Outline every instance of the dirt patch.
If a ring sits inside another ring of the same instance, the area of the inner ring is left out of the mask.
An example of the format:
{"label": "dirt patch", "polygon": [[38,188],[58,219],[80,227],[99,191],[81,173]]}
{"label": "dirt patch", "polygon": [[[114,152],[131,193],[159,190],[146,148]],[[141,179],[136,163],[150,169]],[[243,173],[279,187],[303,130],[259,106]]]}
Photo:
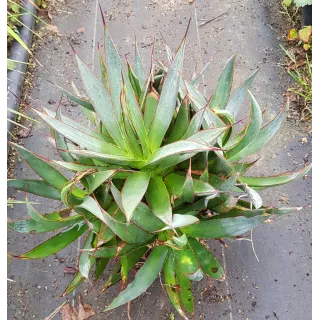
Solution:
{"label": "dirt patch", "polygon": [[224,302],[225,300],[229,300],[231,299],[231,295],[227,295],[216,287],[217,286],[210,285],[210,286],[205,288],[204,291],[202,291],[200,295],[201,295],[203,301],[209,303],[213,303]]}

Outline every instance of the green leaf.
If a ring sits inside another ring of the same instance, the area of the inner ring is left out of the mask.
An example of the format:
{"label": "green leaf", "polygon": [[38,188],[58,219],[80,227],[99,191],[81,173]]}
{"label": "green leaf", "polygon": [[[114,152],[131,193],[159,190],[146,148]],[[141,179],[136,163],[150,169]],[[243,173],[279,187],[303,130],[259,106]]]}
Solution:
{"label": "green leaf", "polygon": [[122,72],[122,65],[121,60],[117,52],[110,35],[105,26],[105,39],[106,61],[106,65],[109,88],[113,106],[114,106],[114,113],[116,118],[119,123],[121,122],[121,107],[119,99],[123,85],[122,74],[125,72]]}
{"label": "green leaf", "polygon": [[294,0],[296,6],[298,7],[302,7],[306,5],[312,5],[312,0]]}
{"label": "green leaf", "polygon": [[207,275],[212,278],[220,280],[224,280],[225,276],[224,272],[222,267],[218,261],[213,255],[205,246],[195,239],[191,238],[189,238],[189,244],[190,244],[193,251],[200,264],[202,271]]}
{"label": "green leaf", "polygon": [[130,221],[134,211],[142,199],[146,192],[148,187],[150,177],[150,173],[138,172],[135,173],[131,173],[127,179],[125,183],[121,192],[121,196],[124,213],[128,222]]}
{"label": "green leaf", "polygon": [[262,207],[259,209],[251,209],[251,204],[248,202],[241,200],[239,200],[237,206],[235,207],[227,213],[224,213],[220,216],[215,216],[215,219],[227,218],[240,217],[244,217],[249,218],[258,216],[265,217],[263,216],[268,216],[272,214],[279,215],[289,214],[294,212],[299,211],[303,208],[301,207],[286,207],[278,208],[266,207]]}
{"label": "green leaf", "polygon": [[251,188],[246,185],[240,185],[239,188],[246,192],[247,195],[252,203],[256,209],[259,209],[262,205],[262,199],[258,192]]}
{"label": "green leaf", "polygon": [[201,275],[199,278],[195,278],[195,276],[198,276],[199,272],[199,264],[191,249],[188,247],[186,247],[182,250],[175,250],[175,254],[182,273],[191,280],[198,281],[202,279]]}
{"label": "green leaf", "polygon": [[77,163],[67,163],[69,162],[51,160],[51,163],[57,165],[62,168],[66,169],[70,171],[78,172],[85,171],[90,169],[94,169],[103,170],[112,169],[112,166],[100,166],[88,165]]}
{"label": "green leaf", "polygon": [[88,227],[84,220],[75,224],[66,230],[60,233],[39,245],[33,249],[25,253],[15,257],[23,259],[35,259],[44,258],[58,252],[66,247],[82,235],[88,228]]}
{"label": "green leaf", "polygon": [[189,124],[189,108],[187,100],[183,100],[179,109],[173,128],[167,140],[167,144],[170,143],[174,142],[180,139],[184,134],[188,128]]}
{"label": "green leaf", "polygon": [[76,289],[85,279],[79,271],[75,276],[62,295],[62,296],[66,296],[67,295]]}
{"label": "green leaf", "polygon": [[134,281],[128,285],[128,287],[117,296],[107,308],[106,311],[113,309],[126,303],[136,298],[140,295],[146,290],[147,290],[157,277],[162,268],[167,255],[168,249],[166,246],[159,246],[154,248],[150,255],[144,264],[138,272],[135,277]]}
{"label": "green leaf", "polygon": [[181,235],[183,236],[177,237],[173,236],[173,241],[177,246],[182,248],[183,247],[187,244],[188,240],[185,234]]}
{"label": "green leaf", "polygon": [[248,146],[255,140],[260,130],[262,122],[262,115],[261,110],[256,100],[250,92],[251,100],[251,109],[250,120],[241,139],[232,147],[226,152],[226,156],[229,162],[232,162],[240,160],[242,158],[246,148]]}
{"label": "green leaf", "polygon": [[152,124],[149,131],[148,136],[150,140],[151,151],[153,152],[159,148],[167,130],[172,120],[173,115],[175,110],[176,103],[176,99],[179,88],[180,75],[182,68],[184,55],[185,45],[185,37],[179,47],[179,48],[167,74],[163,85],[160,98]]}
{"label": "green leaf", "polygon": [[284,5],[288,7],[290,6],[293,0],[283,0],[282,3]]}
{"label": "green leaf", "polygon": [[183,227],[194,224],[199,222],[199,219],[194,216],[186,214],[174,214],[172,220],[172,224],[169,226],[164,227],[163,229],[159,230],[160,231],[171,229],[175,229]]}
{"label": "green leaf", "polygon": [[128,154],[127,152],[120,148],[103,140],[96,138],[85,133],[80,131],[72,126],[61,121],[55,119],[35,109],[32,110],[48,124],[48,125],[61,134],[75,143],[80,145],[87,149],[91,150],[95,152],[100,152],[113,155],[122,156],[127,156]]}
{"label": "green leaf", "polygon": [[[127,268],[129,272],[141,259],[143,255],[147,252],[148,248],[147,246],[143,246],[130,252],[126,254],[127,258]],[[110,287],[116,283],[121,280],[121,276],[120,272],[121,270],[121,266],[120,261],[115,267],[112,272],[107,281],[102,291],[104,292]]]}
{"label": "green leaf", "polygon": [[68,181],[60,172],[55,169],[44,160],[40,158],[40,157],[15,143],[11,143],[15,149],[19,152],[20,155],[37,174],[45,181],[55,188],[61,190]]}
{"label": "green leaf", "polygon": [[[66,124],[74,128],[83,133],[87,134],[88,136],[96,138],[100,140],[105,140],[112,143],[112,140],[108,140],[106,136],[101,134],[98,132],[89,128],[90,127],[85,126],[78,122],[71,119],[71,118],[61,115],[61,121]],[[54,118],[55,116],[54,112],[51,111],[51,110],[44,108],[44,110],[49,117]]]}
{"label": "green leaf", "polygon": [[146,97],[145,101],[144,120],[145,126],[147,131],[149,131],[149,129],[153,120],[157,107],[159,100],[159,96],[154,92],[150,92]]}
{"label": "green leaf", "polygon": [[161,229],[165,227],[165,223],[158,218],[157,218],[147,205],[141,202],[140,202],[134,211],[131,220],[132,222],[141,228],[149,232],[154,232]]}
{"label": "green leaf", "polygon": [[195,238],[207,238],[211,239],[233,237],[244,233],[250,230],[258,225],[268,218],[264,216],[257,216],[251,218],[241,217],[231,218],[209,219],[204,220],[197,224],[189,227],[182,228],[182,231],[188,236]]}
{"label": "green leaf", "polygon": [[[183,176],[173,173],[171,173],[165,177],[164,181],[169,192],[171,196],[173,195],[177,197],[181,196],[183,186],[185,179]],[[197,179],[193,179],[194,192],[196,196],[207,195],[209,195],[216,192],[217,190],[210,185],[210,184],[203,181]]]}
{"label": "green leaf", "polygon": [[96,259],[96,264],[95,275],[95,279],[98,280],[102,275],[107,266],[107,265],[110,260],[111,259],[105,258],[98,258],[100,259]]}
{"label": "green leaf", "polygon": [[117,108],[113,104],[109,95],[106,89],[103,85],[92,73],[87,66],[83,63],[81,59],[76,55],[76,57],[81,75],[83,81],[88,94],[91,100],[95,110],[108,132],[119,147],[126,149],[126,147],[121,130],[121,120],[117,117],[118,113]]}
{"label": "green leaf", "polygon": [[[134,130],[131,117],[127,112],[124,112],[123,115],[124,130],[125,130],[127,136],[129,152],[131,152],[134,157],[141,158],[142,156],[142,151],[141,146],[138,140],[138,138]],[[127,106],[127,101],[125,100],[125,96],[123,93],[121,96],[121,104],[124,110],[127,110],[128,104]]]}
{"label": "green leaf", "polygon": [[141,85],[143,86],[146,81],[146,77],[144,73],[143,67],[140,55],[138,48],[137,42],[135,40],[135,53],[134,68],[134,72],[139,80]]}
{"label": "green leaf", "polygon": [[199,81],[203,75],[204,73],[211,63],[213,59],[210,59],[198,74],[195,78],[194,77],[191,83],[191,85],[196,86]]}
{"label": "green leaf", "polygon": [[110,188],[110,190],[115,201],[118,206],[123,213],[124,211],[121,195],[121,192],[117,189],[113,183],[111,183]]}
{"label": "green leaf", "polygon": [[55,189],[46,182],[42,180],[35,180],[15,179],[11,179],[7,181],[7,186],[10,187],[29,193],[41,196],[42,197],[50,198],[58,200],[62,199],[61,198],[60,192],[56,189]]}
{"label": "green leaf", "polygon": [[183,306],[189,313],[193,314],[194,312],[194,301],[192,291],[191,283],[189,279],[182,273],[181,268],[176,258],[175,265],[175,271],[176,277],[180,287],[179,292],[181,300]]}
{"label": "green leaf", "polygon": [[140,85],[140,82],[138,78],[135,74],[130,65],[128,61],[127,60],[128,73],[128,77],[132,87],[137,99],[140,100],[141,95],[142,93],[142,89]]}
{"label": "green leaf", "polygon": [[311,168],[313,164],[310,164],[305,167],[297,171],[293,172],[286,172],[278,175],[265,177],[243,177],[245,176],[238,177],[238,180],[242,183],[246,184],[251,187],[255,189],[257,188],[262,189],[270,187],[277,186],[284,184],[289,183],[306,175]]}
{"label": "green leaf", "polygon": [[126,72],[122,65],[121,59],[116,49],[112,39],[109,32],[105,26],[106,52],[107,68],[111,95],[113,104],[115,107],[115,111],[117,115],[117,119],[120,119],[121,106],[119,104],[119,96],[124,85],[129,115],[138,137],[145,155],[149,154],[149,141],[147,133],[145,128],[141,110],[140,106],[137,100],[130,82]]}
{"label": "green leaf", "polygon": [[181,197],[181,201],[185,202],[192,203],[194,202],[195,190],[192,177],[191,174],[191,162],[190,160],[190,165],[188,170],[187,173],[185,181],[183,185],[182,191],[180,197]]}
{"label": "green leaf", "polygon": [[101,171],[93,173],[85,178],[88,184],[88,193],[90,194],[94,192],[98,187],[112,176],[116,171],[114,170],[109,170],[105,171]]}
{"label": "green leaf", "polygon": [[10,59],[7,59],[7,70],[11,70],[11,71],[15,69],[16,67],[16,62]]}
{"label": "green leaf", "polygon": [[233,209],[236,205],[238,200],[236,197],[234,197],[228,193],[221,193],[220,196],[217,197],[208,201],[207,207],[215,212],[220,214],[228,212]]}
{"label": "green leaf", "polygon": [[32,57],[32,53],[28,47],[25,43],[15,31],[8,25],[7,26],[7,34],[8,34],[20,44]]}
{"label": "green leaf", "polygon": [[171,226],[172,222],[172,210],[170,202],[170,198],[168,192],[164,183],[161,176],[156,176],[151,178],[149,184],[146,195],[147,200],[150,207],[153,213],[167,225]]}
{"label": "green leaf", "polygon": [[273,119],[265,126],[260,130],[256,136],[249,145],[245,147],[242,151],[238,153],[236,159],[240,160],[256,152],[262,148],[265,144],[269,142],[278,131],[280,129],[282,121],[284,120],[285,116],[285,112],[289,106],[287,103],[280,111],[277,116]]}
{"label": "green leaf", "polygon": [[[65,227],[72,225],[81,221],[83,221],[83,217],[79,215],[74,215],[63,218],[59,215],[66,212],[65,209],[55,212],[49,214],[41,215],[35,211],[30,213],[33,214],[33,219],[37,214],[38,216],[36,220],[32,219],[25,219],[16,221],[12,221],[8,222],[8,227],[17,232],[22,233],[43,233],[56,230]],[[43,218],[40,220],[41,216]]]}
{"label": "green leaf", "polygon": [[181,304],[179,293],[179,286],[180,286],[176,279],[174,270],[175,262],[175,257],[174,253],[171,249],[168,254],[167,258],[164,264],[163,271],[164,275],[165,287],[167,293],[172,304],[176,310],[184,319],[188,319],[183,310]]}
{"label": "green leaf", "polygon": [[123,257],[122,255],[120,259],[121,261],[121,274],[122,284],[123,286],[126,282],[128,277],[128,264],[127,257],[125,254]]}
{"label": "green leaf", "polygon": [[194,115],[189,123],[188,127],[184,134],[182,135],[181,140],[187,139],[188,138],[193,135],[199,131],[204,119],[204,114],[206,110],[206,108],[202,108],[194,114]]}
{"label": "green leaf", "polygon": [[225,177],[230,177],[230,176],[234,171],[232,164],[219,152],[216,151],[209,154],[208,169],[211,174],[220,175],[224,176]]}
{"label": "green leaf", "polygon": [[210,108],[217,109],[225,109],[225,107],[228,101],[230,92],[231,91],[232,83],[234,68],[234,64],[236,56],[234,54],[227,62],[224,68],[222,73],[219,78],[217,86],[215,90],[215,92],[211,99],[209,103]]}
{"label": "green leaf", "polygon": [[56,84],[54,85],[64,94],[70,99],[78,104],[82,107],[90,111],[95,111],[95,110],[92,104],[87,100],[83,98],[77,96],[73,94]]}
{"label": "green leaf", "polygon": [[225,109],[235,116],[236,117],[242,106],[247,96],[248,92],[251,88],[254,82],[255,78],[258,73],[260,69],[257,69],[253,74],[249,76],[241,86],[234,91],[229,100],[227,104]]}
{"label": "green leaf", "polygon": [[258,159],[251,162],[235,163],[232,164],[232,166],[235,172],[239,172],[241,176],[242,175],[254,165],[260,158],[258,158]]}
{"label": "green leaf", "polygon": [[[89,273],[93,265],[95,259],[91,257],[88,251],[82,251],[79,258],[79,271],[87,280],[89,276]],[[83,249],[91,249],[95,238],[95,233],[94,233],[91,231],[89,231],[88,235],[84,244],[84,245]]]}
{"label": "green leaf", "polygon": [[112,258],[118,256],[122,256],[129,252],[130,252],[142,246],[138,244],[125,244],[124,246],[120,246],[117,244],[112,244],[114,245],[100,247],[92,253],[96,258]]}
{"label": "green leaf", "polygon": [[223,127],[221,128],[212,128],[204,130],[199,131],[188,138],[187,140],[190,141],[206,144],[212,145],[227,128],[228,127]]}
{"label": "green leaf", "polygon": [[149,233],[131,223],[128,226],[124,223],[118,221],[111,216],[105,211],[99,207],[98,203],[92,198],[86,195],[82,204],[75,207],[75,209],[79,211],[79,209],[84,209],[88,211],[94,215],[99,219],[105,223],[118,237],[129,244],[142,243],[148,242],[153,236]]}
{"label": "green leaf", "polygon": [[185,140],[181,140],[164,146],[152,154],[147,161],[144,166],[156,164],[161,162],[161,168],[166,168],[172,166],[189,158],[199,152],[206,151],[211,151],[212,147],[201,143],[192,141]]}
{"label": "green leaf", "polygon": [[119,166],[129,166],[133,168],[139,168],[143,163],[142,161],[128,157],[128,156],[119,155],[115,155],[110,153],[104,152],[96,152],[88,150],[82,149],[76,149],[72,150],[69,150],[70,153],[78,155],[84,158],[96,160],[102,160],[104,161],[106,166],[110,164],[116,164]]}
{"label": "green leaf", "polygon": [[[64,161],[69,162],[73,162],[76,160],[67,152],[61,150],[68,150],[68,148],[66,140],[64,136],[57,132],[55,132],[55,136],[56,146],[61,157]],[[56,115],[56,119],[61,121],[61,110],[60,106],[57,110]]]}
{"label": "green leaf", "polygon": [[225,126],[224,122],[215,113],[213,110],[208,108],[206,99],[203,96],[196,88],[185,81],[186,88],[188,92],[188,96],[189,96],[192,102],[192,107],[196,112],[205,107],[207,108],[204,114],[205,126],[206,128],[215,127],[221,127]]}

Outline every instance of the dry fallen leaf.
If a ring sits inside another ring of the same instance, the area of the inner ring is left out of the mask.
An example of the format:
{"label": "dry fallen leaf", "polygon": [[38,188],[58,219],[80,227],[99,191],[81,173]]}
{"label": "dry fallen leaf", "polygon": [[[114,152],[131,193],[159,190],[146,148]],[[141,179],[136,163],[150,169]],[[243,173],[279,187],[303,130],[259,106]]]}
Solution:
{"label": "dry fallen leaf", "polygon": [[293,28],[294,29],[290,29],[287,36],[287,40],[290,41],[294,41],[298,40],[299,34],[298,36],[298,32],[297,30]]}
{"label": "dry fallen leaf", "polygon": [[70,304],[65,305],[61,310],[62,318],[62,320],[86,320],[90,318],[91,316],[95,314],[94,310],[91,306],[87,304],[83,304],[81,296],[79,296],[78,299],[78,311],[76,311],[74,307]]}
{"label": "dry fallen leaf", "polygon": [[75,32],[79,33],[77,34],[84,33],[85,29],[86,28],[82,27],[76,30],[78,31]]}
{"label": "dry fallen leaf", "polygon": [[312,29],[312,27],[311,26],[307,26],[303,28],[299,31],[299,39],[305,43],[311,43]]}
{"label": "dry fallen leaf", "polygon": [[32,128],[32,125],[31,127],[22,129],[17,132],[16,135],[20,137],[21,138],[27,138],[31,132]]}
{"label": "dry fallen leaf", "polygon": [[64,268],[63,272],[66,273],[71,274],[75,274],[79,271],[78,270],[72,267],[68,267],[68,266]]}
{"label": "dry fallen leaf", "polygon": [[54,35],[61,36],[62,36],[62,35],[59,30],[57,26],[53,25],[47,25],[47,27],[46,27],[48,31]]}

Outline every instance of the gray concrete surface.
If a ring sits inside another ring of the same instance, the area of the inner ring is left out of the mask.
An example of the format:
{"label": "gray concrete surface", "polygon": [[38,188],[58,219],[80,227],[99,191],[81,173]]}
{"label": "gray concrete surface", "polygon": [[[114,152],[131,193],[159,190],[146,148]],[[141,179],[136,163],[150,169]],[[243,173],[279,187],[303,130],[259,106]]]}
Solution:
{"label": "gray concrete surface", "polygon": [[[128,54],[129,59],[133,59],[134,30],[140,43],[142,56],[149,62],[152,42],[158,57],[164,58],[162,34],[171,47],[176,48],[184,32],[188,19],[192,16],[185,63],[185,75],[190,77],[196,65],[198,69],[215,54],[214,62],[207,71],[205,78],[207,97],[211,94],[225,62],[234,52],[238,52],[235,73],[234,86],[239,85],[257,66],[262,68],[253,90],[261,105],[267,108],[269,118],[279,110],[283,102],[283,92],[288,80],[277,64],[282,54],[277,40],[278,6],[277,1],[255,0],[223,1],[197,0],[190,5],[187,0],[142,0],[138,1],[122,0],[100,1],[110,29],[122,56]],[[298,214],[281,218],[275,223],[258,227],[253,232],[254,245],[259,261],[255,258],[250,241],[227,241],[228,248],[222,248],[218,242],[210,242],[211,249],[226,266],[227,281],[221,283],[205,280],[194,284],[195,308],[195,319],[250,320],[270,319],[289,320],[311,320],[311,210],[308,206],[311,201],[311,178],[290,185],[262,192],[266,204],[285,205],[286,200],[291,205],[302,205],[307,207]],[[38,68],[35,73],[31,96],[35,105],[42,105],[55,110],[60,97],[54,87],[47,80],[51,80],[69,89],[72,80],[81,87],[78,74],[69,44],[70,41],[80,56],[97,71],[96,44],[103,36],[102,25],[96,1],[69,0],[64,4],[58,3],[53,21],[63,36],[46,36],[44,42],[37,51],[37,57],[46,69]],[[31,261],[9,260],[7,276],[17,282],[8,282],[8,319],[44,319],[66,299],[58,297],[72,279],[72,275],[62,273],[66,266],[77,267],[77,244],[75,243],[54,256],[43,260]],[[278,173],[299,168],[311,160],[311,140],[301,127],[287,121],[276,138],[260,154],[259,168],[251,172],[263,175]],[[158,279],[147,292],[131,303],[131,319],[168,319],[173,310]],[[99,297],[99,291],[108,275],[107,271],[98,284],[86,283],[76,293],[83,293],[84,301],[92,305],[97,313],[91,319],[127,319],[126,307],[119,308],[110,314],[103,313],[103,309],[119,291],[119,286],[112,289],[106,294]],[[43,155],[57,157],[55,150],[48,151],[47,128],[42,125],[33,128],[31,135],[23,141],[27,148]],[[33,247],[48,236],[22,235],[8,231],[8,251],[15,253],[21,253]],[[199,19],[211,18],[223,13],[227,14],[199,29],[199,40],[195,24],[195,11]],[[31,171],[23,163],[17,162],[15,173],[16,177],[32,177]],[[44,213],[58,208],[59,202],[43,202],[41,198],[31,197],[42,203],[38,209]],[[17,206],[7,214],[11,220],[27,216],[25,206]],[[64,106],[64,113],[82,121],[80,110],[69,103]],[[85,28],[83,35],[77,33],[78,28]],[[301,137],[307,137],[308,143],[301,143]]]}

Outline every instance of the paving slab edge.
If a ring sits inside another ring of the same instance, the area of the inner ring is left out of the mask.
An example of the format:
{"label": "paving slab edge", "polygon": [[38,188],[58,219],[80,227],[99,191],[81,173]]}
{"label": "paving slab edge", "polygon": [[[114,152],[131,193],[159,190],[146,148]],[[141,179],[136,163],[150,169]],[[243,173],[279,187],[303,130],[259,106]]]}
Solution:
{"label": "paving slab edge", "polygon": [[[17,63],[15,70],[7,70],[7,107],[16,111],[18,111],[19,105],[25,77],[25,73],[27,69],[27,64],[23,63]],[[33,35],[32,30],[35,24],[35,19],[34,15],[36,14],[37,10],[34,4],[30,1],[26,1],[24,6],[27,11],[32,13],[26,13],[21,16],[20,21],[26,26],[22,26],[19,30],[20,36],[23,42],[29,47],[31,46],[32,42]],[[17,41],[13,41],[9,54],[10,59],[19,61],[24,62],[28,62],[29,58],[29,54]],[[7,121],[7,142],[11,141],[12,137],[9,132],[11,132],[14,126],[13,122]],[[7,111],[7,118],[15,122],[16,116],[13,112]],[[6,151],[9,152],[9,144]]]}

